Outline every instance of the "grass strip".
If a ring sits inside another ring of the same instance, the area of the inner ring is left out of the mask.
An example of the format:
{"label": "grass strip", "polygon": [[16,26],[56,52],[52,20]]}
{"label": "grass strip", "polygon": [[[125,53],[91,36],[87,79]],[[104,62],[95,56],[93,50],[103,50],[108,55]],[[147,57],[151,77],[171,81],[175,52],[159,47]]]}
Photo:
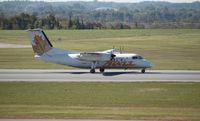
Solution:
{"label": "grass strip", "polygon": [[67,82],[0,82],[0,118],[87,118],[110,119],[132,119],[175,120],[200,120],[200,83],[156,83],[152,82],[146,83],[94,83],[88,82],[84,83],[80,82],[77,83]]}

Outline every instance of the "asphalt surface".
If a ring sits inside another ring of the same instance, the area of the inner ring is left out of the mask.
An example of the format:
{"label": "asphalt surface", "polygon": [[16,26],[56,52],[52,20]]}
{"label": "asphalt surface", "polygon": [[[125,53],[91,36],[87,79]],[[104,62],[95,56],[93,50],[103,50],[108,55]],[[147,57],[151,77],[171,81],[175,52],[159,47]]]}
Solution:
{"label": "asphalt surface", "polygon": [[146,70],[145,74],[141,73],[140,70],[125,70],[127,71],[121,70],[105,70],[105,72],[104,73],[100,73],[98,72],[94,74],[89,73],[89,70],[52,70],[26,69],[22,70],[18,69],[0,69],[0,81],[52,81],[56,81],[77,82],[127,82],[149,82],[153,81],[162,82],[200,82],[200,71],[189,71],[179,70],[175,71],[169,70]]}

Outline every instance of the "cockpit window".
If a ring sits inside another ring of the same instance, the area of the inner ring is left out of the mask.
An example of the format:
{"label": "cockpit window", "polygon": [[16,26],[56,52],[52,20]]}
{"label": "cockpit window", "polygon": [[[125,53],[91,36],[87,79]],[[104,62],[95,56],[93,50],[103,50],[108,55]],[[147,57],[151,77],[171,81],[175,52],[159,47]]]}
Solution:
{"label": "cockpit window", "polygon": [[140,56],[133,56],[132,59],[144,59]]}
{"label": "cockpit window", "polygon": [[140,56],[138,56],[138,59],[144,59]]}

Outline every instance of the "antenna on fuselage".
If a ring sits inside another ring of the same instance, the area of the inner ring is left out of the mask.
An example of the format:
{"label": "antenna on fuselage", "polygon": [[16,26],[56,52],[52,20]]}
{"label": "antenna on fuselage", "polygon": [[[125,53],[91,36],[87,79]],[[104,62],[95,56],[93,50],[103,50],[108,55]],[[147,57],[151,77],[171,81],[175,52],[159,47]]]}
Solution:
{"label": "antenna on fuselage", "polygon": [[122,54],[124,50],[124,46],[122,46]]}
{"label": "antenna on fuselage", "polygon": [[124,49],[124,46],[120,46],[120,53],[123,53]]}
{"label": "antenna on fuselage", "polygon": [[113,44],[113,49],[114,51],[115,47]]}

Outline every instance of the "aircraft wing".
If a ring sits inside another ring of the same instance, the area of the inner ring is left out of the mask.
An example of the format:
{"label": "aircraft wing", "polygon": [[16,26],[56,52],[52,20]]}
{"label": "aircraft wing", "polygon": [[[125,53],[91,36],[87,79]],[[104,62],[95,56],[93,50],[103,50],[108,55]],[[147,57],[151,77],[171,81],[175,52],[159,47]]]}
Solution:
{"label": "aircraft wing", "polygon": [[110,49],[108,50],[102,51],[99,53],[110,53],[115,54],[120,53],[115,49]]}
{"label": "aircraft wing", "polygon": [[108,53],[93,52],[82,52],[84,53],[80,53],[80,54],[76,56],[76,59],[83,61],[92,61],[90,62],[97,61],[99,62],[106,61],[113,59],[115,56],[114,54]]}

